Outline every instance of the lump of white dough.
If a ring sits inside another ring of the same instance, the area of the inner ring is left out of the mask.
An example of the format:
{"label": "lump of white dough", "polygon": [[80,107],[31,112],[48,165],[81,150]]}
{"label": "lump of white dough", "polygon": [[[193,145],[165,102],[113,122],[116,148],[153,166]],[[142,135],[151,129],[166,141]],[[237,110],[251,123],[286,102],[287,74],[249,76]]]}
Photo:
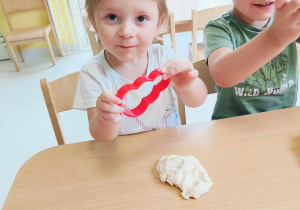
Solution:
{"label": "lump of white dough", "polygon": [[211,180],[208,175],[203,166],[200,164],[198,159],[191,155],[187,156],[169,155],[167,156],[163,156],[159,161],[157,165],[156,170],[158,172],[161,182],[168,182],[172,186],[174,185],[180,189],[181,189],[183,198],[185,199],[189,199],[189,197],[198,198],[205,193],[208,192],[212,184]]}

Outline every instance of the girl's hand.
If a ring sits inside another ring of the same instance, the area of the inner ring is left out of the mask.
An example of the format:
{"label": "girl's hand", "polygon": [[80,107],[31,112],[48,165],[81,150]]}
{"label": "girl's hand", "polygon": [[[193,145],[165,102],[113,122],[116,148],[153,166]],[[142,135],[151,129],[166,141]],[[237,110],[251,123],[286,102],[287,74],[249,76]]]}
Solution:
{"label": "girl's hand", "polygon": [[[108,91],[104,91],[98,98],[96,104],[97,115],[99,120],[102,121],[109,123],[120,123],[122,118],[122,113],[124,112],[125,106],[125,101],[121,101],[121,99],[117,97],[114,93]],[[121,104],[121,106],[118,105]]]}
{"label": "girl's hand", "polygon": [[279,44],[287,45],[296,40],[300,35],[300,10],[299,12],[300,5],[300,1],[298,0],[275,0],[275,9],[274,20],[272,24],[269,28],[270,31],[274,37],[278,40]]}
{"label": "girl's hand", "polygon": [[185,59],[181,58],[171,58],[165,65],[160,68],[163,73],[162,78],[167,80],[170,76],[171,78],[171,82],[175,84],[179,89],[183,89],[188,88],[189,85],[197,78],[198,78],[198,71],[194,69],[194,68],[191,62]]}

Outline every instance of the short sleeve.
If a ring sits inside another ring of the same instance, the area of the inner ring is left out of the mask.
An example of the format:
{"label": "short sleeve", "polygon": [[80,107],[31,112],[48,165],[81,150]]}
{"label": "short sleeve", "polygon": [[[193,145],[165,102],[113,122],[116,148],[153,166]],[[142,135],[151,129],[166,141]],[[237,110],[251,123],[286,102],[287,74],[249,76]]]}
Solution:
{"label": "short sleeve", "polygon": [[88,70],[90,69],[83,67],[80,73],[79,77],[75,96],[73,104],[73,108],[78,109],[86,110],[88,108],[96,107],[96,103],[97,99],[103,91],[100,82],[96,79],[97,77],[91,73],[93,72]]}
{"label": "short sleeve", "polygon": [[228,47],[232,49],[233,49],[233,45],[232,40],[230,35],[230,31],[229,27],[230,26],[226,27],[226,23],[222,23],[217,21],[221,19],[217,19],[217,20],[210,21],[206,26],[205,31],[205,56],[206,62],[211,52],[218,48],[223,47]]}

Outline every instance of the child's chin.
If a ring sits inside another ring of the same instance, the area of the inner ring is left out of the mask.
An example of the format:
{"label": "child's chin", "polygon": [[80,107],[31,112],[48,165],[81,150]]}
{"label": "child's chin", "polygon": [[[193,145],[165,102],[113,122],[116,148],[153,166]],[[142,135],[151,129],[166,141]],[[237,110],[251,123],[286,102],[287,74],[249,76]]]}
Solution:
{"label": "child's chin", "polygon": [[272,13],[260,15],[255,19],[258,21],[268,21],[271,17],[273,13],[272,11]]}
{"label": "child's chin", "polygon": [[124,55],[126,56],[123,55],[118,58],[124,62],[129,62],[133,60],[136,56],[129,56],[131,55],[128,56]]}

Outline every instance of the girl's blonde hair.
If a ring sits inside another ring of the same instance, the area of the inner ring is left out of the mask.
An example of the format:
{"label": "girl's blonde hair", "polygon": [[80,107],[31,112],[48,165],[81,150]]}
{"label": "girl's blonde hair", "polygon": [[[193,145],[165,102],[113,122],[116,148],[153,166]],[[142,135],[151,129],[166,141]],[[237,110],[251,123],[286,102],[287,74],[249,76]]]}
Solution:
{"label": "girl's blonde hair", "polygon": [[[156,0],[158,5],[159,15],[159,21],[163,26],[166,21],[167,21],[168,15],[168,9],[166,4],[166,0]],[[92,19],[94,20],[94,16],[95,10],[96,9],[98,4],[101,1],[99,0],[86,0],[85,9],[86,7],[87,12]]]}

